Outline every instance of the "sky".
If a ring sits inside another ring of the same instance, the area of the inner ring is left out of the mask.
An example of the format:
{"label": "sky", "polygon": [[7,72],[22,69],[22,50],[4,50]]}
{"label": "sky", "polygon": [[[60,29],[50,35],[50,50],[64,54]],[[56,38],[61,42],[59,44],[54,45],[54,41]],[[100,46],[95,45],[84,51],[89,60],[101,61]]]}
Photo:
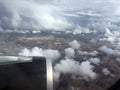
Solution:
{"label": "sky", "polygon": [[120,18],[119,19],[120,13],[120,4],[119,0],[1,0],[0,3],[0,24],[1,28],[5,29],[8,28],[17,28],[36,29],[42,29],[63,30],[68,29],[72,27],[75,27],[75,25],[80,23],[81,22],[86,24],[86,22],[89,22],[89,19],[93,19],[96,20],[96,18],[102,21],[104,21],[109,20],[114,22],[118,22]]}

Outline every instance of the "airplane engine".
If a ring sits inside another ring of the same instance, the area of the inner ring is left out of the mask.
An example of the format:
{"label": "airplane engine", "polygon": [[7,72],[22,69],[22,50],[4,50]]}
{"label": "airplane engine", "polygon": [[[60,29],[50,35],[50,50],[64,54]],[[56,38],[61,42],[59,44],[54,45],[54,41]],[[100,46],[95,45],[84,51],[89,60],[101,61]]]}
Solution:
{"label": "airplane engine", "polygon": [[53,80],[52,69],[52,65],[50,60],[47,60],[43,57],[25,57],[9,56],[0,56],[0,90],[53,90]]}

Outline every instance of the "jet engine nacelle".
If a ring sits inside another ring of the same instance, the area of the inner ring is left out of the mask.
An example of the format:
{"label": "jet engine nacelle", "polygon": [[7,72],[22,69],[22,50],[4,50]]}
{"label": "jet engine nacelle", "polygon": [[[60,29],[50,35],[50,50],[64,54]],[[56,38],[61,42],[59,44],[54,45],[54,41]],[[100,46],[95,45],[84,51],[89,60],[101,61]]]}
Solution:
{"label": "jet engine nacelle", "polygon": [[53,90],[53,80],[52,69],[52,65],[50,60],[46,60],[45,58],[41,57],[24,57],[8,56],[0,56],[0,90]]}

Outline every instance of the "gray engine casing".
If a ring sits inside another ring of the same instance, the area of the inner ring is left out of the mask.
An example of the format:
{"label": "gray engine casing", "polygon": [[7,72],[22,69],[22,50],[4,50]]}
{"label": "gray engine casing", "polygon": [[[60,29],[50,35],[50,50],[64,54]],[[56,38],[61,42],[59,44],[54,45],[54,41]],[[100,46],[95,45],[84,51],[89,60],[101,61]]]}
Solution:
{"label": "gray engine casing", "polygon": [[0,56],[0,90],[53,90],[53,77],[52,68],[52,64],[50,60],[47,60],[43,57],[24,57],[8,56]]}

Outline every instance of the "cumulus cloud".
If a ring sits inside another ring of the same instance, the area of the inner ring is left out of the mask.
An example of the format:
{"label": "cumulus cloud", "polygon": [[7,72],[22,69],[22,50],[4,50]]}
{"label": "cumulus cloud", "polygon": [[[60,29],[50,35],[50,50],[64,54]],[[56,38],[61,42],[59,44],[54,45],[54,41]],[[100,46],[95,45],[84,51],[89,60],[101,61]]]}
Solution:
{"label": "cumulus cloud", "polygon": [[88,51],[83,51],[79,50],[78,53],[81,55],[86,55],[95,56],[99,54],[97,51],[87,52]]}
{"label": "cumulus cloud", "polygon": [[43,50],[42,48],[35,47],[30,50],[26,48],[21,50],[18,55],[23,56],[42,56],[46,57],[47,60],[52,60],[53,63],[55,59],[56,61],[60,56],[60,54],[58,50],[47,49]]}
{"label": "cumulus cloud", "polygon": [[19,54],[21,56],[43,56],[43,50],[41,48],[35,47],[30,50],[26,48],[22,49]]}
{"label": "cumulus cloud", "polygon": [[114,50],[110,48],[107,47],[107,46],[103,46],[98,49],[105,53],[111,55],[120,56],[120,51],[118,50]]}
{"label": "cumulus cloud", "polygon": [[[117,25],[111,22],[105,22],[100,24],[100,22],[96,23],[97,24],[93,23],[93,27],[90,23],[91,26],[89,28],[91,27],[96,28],[97,32],[102,32],[104,34],[100,35],[103,37],[100,37],[100,41],[108,41],[112,43],[118,42],[120,39],[120,27]],[[101,26],[102,26],[102,27],[101,28]],[[98,28],[98,29],[97,30],[97,28]],[[100,30],[101,30],[102,31],[100,31]]]}
{"label": "cumulus cloud", "polygon": [[105,32],[105,36],[113,36],[113,34],[110,30],[109,28],[106,28]]}
{"label": "cumulus cloud", "polygon": [[116,76],[110,72],[107,68],[103,68],[102,71],[104,75],[108,76],[109,75],[113,77]]}
{"label": "cumulus cloud", "polygon": [[86,33],[90,33],[93,32],[89,30],[91,29],[80,27],[78,24],[74,30],[73,29],[73,33],[74,35],[79,34]]}
{"label": "cumulus cloud", "polygon": [[108,28],[106,28],[104,35],[105,37],[100,40],[104,41],[108,41],[113,42],[116,40],[116,37],[114,33]]}
{"label": "cumulus cloud", "polygon": [[[106,20],[102,21],[101,20],[97,20],[97,22],[93,21],[91,21],[91,22],[87,24],[87,27],[91,30],[96,30],[94,31],[98,30],[96,31],[103,33],[106,38],[110,36],[112,36],[113,38],[114,35],[117,36],[119,35],[119,32],[120,27],[116,24],[110,20]],[[118,33],[116,33],[117,31]]]}
{"label": "cumulus cloud", "polygon": [[79,49],[80,47],[80,43],[76,40],[72,40],[74,41],[69,42],[69,46],[74,49]]}
{"label": "cumulus cloud", "polygon": [[72,73],[72,74],[76,73],[77,68],[74,66],[77,65],[78,67],[78,63],[77,63],[72,59],[65,59],[67,60],[62,60],[61,59],[60,64],[56,64],[54,68],[54,71],[57,72],[66,73],[64,74],[68,73]]}
{"label": "cumulus cloud", "polygon": [[107,68],[103,68],[102,71],[104,74],[104,75],[108,76],[106,75],[111,75],[111,73]]}
{"label": "cumulus cloud", "polygon": [[[96,77],[96,73],[93,71],[94,67],[95,66],[91,65],[89,61],[85,61],[81,63],[78,62],[72,59],[68,59],[68,58],[64,60],[61,60],[59,64],[56,64],[54,68],[54,72],[56,73],[55,75],[57,78],[59,74],[58,73],[61,73],[68,74],[66,73],[71,74],[74,76],[77,75],[82,79],[88,80],[91,79],[95,79]],[[56,75],[57,74],[57,77]]]}
{"label": "cumulus cloud", "polygon": [[95,39],[91,39],[90,42],[92,43],[96,43],[98,41]]}
{"label": "cumulus cloud", "polygon": [[79,68],[79,72],[85,80],[90,79],[88,78],[95,79],[96,78],[96,74],[93,70],[94,68],[95,67],[91,65],[90,62],[86,61],[81,63]]}
{"label": "cumulus cloud", "polygon": [[73,48],[66,48],[65,51],[65,56],[70,58],[74,58],[75,52]]}
{"label": "cumulus cloud", "polygon": [[85,16],[96,17],[100,17],[103,16],[99,13],[96,13],[96,12],[89,10],[91,11],[85,12],[86,11],[76,12],[78,15]]}
{"label": "cumulus cloud", "polygon": [[100,60],[99,58],[90,58],[89,61],[90,62],[94,64],[99,65],[101,61]]}
{"label": "cumulus cloud", "polygon": [[46,49],[48,50],[44,50],[44,56],[47,58],[45,59],[56,60],[60,57],[60,54],[58,50]]}

